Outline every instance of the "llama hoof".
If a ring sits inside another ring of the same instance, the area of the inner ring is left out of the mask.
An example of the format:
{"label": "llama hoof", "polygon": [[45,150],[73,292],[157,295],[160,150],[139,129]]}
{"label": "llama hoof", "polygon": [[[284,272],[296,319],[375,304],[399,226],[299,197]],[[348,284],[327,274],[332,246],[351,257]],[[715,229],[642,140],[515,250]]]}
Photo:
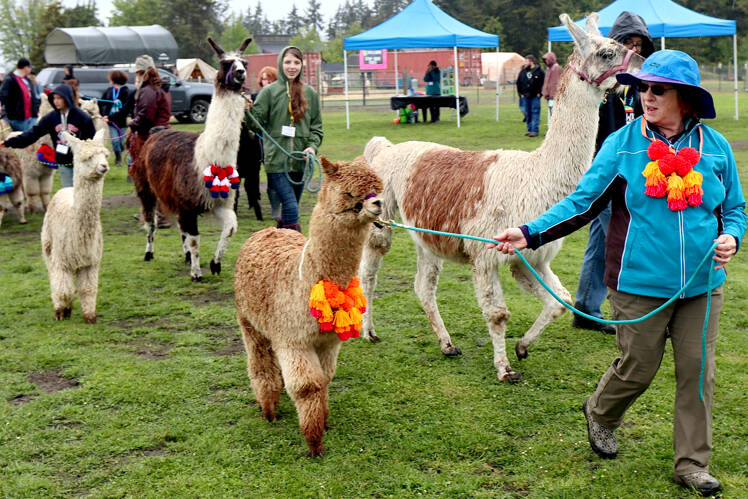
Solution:
{"label": "llama hoof", "polygon": [[452,345],[450,345],[444,349],[442,349],[442,353],[446,356],[448,357],[452,357],[462,355],[462,352],[460,348]]}
{"label": "llama hoof", "polygon": [[364,333],[364,338],[369,341],[373,343],[380,342],[381,340],[376,334],[373,330],[368,332]]}
{"label": "llama hoof", "polygon": [[150,252],[146,252],[144,257],[144,261],[149,261],[153,260],[153,252],[152,252],[148,251]]}
{"label": "llama hoof", "polygon": [[97,321],[97,316],[94,312],[94,314],[84,314],[83,317],[84,321],[88,324],[95,324]]}
{"label": "llama hoof", "polygon": [[202,275],[197,275],[199,276],[191,276],[191,281],[194,282],[203,282],[203,278]]}
{"label": "llama hoof", "polygon": [[210,262],[210,266],[211,274],[214,275],[220,275],[221,271],[221,264],[220,262],[216,263],[212,258]]}
{"label": "llama hoof", "polygon": [[[65,309],[61,308],[55,310],[55,320],[62,320],[66,318],[65,311]],[[68,316],[69,318],[69,314],[68,312]]]}
{"label": "llama hoof", "polygon": [[319,458],[324,457],[324,449],[320,448],[316,450],[309,449],[311,450],[307,453],[307,457],[312,458]]}
{"label": "llama hoof", "polygon": [[510,369],[508,369],[501,379],[502,381],[507,382],[511,384],[514,384],[522,380],[522,376],[521,374]]}
{"label": "llama hoof", "polygon": [[517,342],[515,345],[515,352],[517,356],[518,360],[522,360],[528,357],[528,352],[527,347],[522,344],[520,343],[522,342]]}
{"label": "llama hoof", "polygon": [[186,254],[185,252],[184,259],[185,265],[191,265],[191,254],[192,253],[188,252]]}
{"label": "llama hoof", "polygon": [[29,222],[25,219],[21,220],[19,220],[19,224],[24,225],[28,223]]}

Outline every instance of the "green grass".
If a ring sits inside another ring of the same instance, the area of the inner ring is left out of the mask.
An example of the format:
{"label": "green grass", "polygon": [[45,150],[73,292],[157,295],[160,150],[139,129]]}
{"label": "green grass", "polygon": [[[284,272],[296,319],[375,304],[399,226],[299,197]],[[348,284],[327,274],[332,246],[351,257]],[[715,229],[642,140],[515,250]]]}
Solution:
{"label": "green grass", "polygon": [[[492,363],[492,348],[474,296],[469,267],[446,263],[438,296],[444,321],[463,356],[445,359],[412,290],[416,254],[408,234],[396,232],[391,253],[385,259],[374,304],[380,344],[355,339],[343,345],[330,399],[330,432],[325,436],[326,457],[314,461],[302,456],[307,451],[292,402],[282,394],[277,423],[264,422],[250,390],[234,309],[231,270],[242,242],[253,232],[270,224],[255,221],[242,197],[238,233],[231,241],[221,277],[206,275],[204,283],[192,284],[182,260],[180,236],[175,228],[157,232],[154,262],[142,262],[145,236],[133,219],[132,185],[125,182],[125,169],[114,167],[105,182],[104,253],[100,275],[97,326],[83,324],[77,299],[70,321],[54,322],[46,269],[40,257],[39,233],[43,216],[31,215],[27,226],[18,225],[13,213],[6,215],[1,231],[0,301],[0,497],[407,497],[418,496],[475,497],[691,497],[671,481],[674,377],[671,349],[650,389],[631,408],[619,433],[620,455],[615,461],[600,461],[589,448],[580,406],[616,353],[614,337],[570,328],[568,315],[551,324],[522,363],[509,356],[524,378],[517,386],[498,382]],[[747,328],[748,263],[742,251],[730,265],[717,356],[718,373],[714,412],[714,449],[710,470],[723,481],[726,497],[748,497]],[[540,141],[526,138],[514,103],[502,102],[500,123],[493,121],[493,103],[480,101],[456,130],[449,111],[442,111],[442,123],[393,126],[392,112],[379,109],[355,110],[350,131],[340,110],[324,112],[325,136],[322,152],[335,160],[357,157],[371,135],[384,135],[394,142],[413,139],[430,140],[469,149],[536,147]],[[748,184],[748,143],[744,132],[748,118],[748,97],[741,93],[741,122],[732,121],[732,93],[717,96],[719,118],[711,123],[733,143],[744,187]],[[520,292],[504,268],[500,272],[512,315],[508,331],[508,351],[540,312],[540,301]],[[574,292],[587,231],[570,236],[552,266],[568,289]],[[215,248],[220,229],[215,220],[204,216],[201,222],[204,266]],[[302,222],[306,224],[315,199],[305,193]],[[44,378],[58,383],[45,392]],[[270,210],[263,194],[264,214]]]}

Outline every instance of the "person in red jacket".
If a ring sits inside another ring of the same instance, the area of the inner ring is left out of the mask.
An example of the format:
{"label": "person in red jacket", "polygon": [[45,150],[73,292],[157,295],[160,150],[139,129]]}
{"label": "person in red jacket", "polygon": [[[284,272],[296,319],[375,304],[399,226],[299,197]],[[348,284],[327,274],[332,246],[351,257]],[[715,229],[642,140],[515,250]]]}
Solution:
{"label": "person in red jacket", "polygon": [[541,57],[547,68],[541,93],[544,98],[546,98],[549,111],[552,115],[555,97],[558,87],[562,70],[561,66],[557,62],[556,53],[549,51]]}

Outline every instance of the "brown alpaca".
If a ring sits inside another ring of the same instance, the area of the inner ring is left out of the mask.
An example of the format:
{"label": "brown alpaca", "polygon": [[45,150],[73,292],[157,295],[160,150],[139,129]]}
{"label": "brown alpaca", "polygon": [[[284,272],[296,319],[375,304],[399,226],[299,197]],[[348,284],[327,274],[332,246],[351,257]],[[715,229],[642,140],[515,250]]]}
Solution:
{"label": "brown alpaca", "polygon": [[235,166],[245,103],[240,93],[246,76],[246,60],[240,55],[252,40],[247,38],[236,53],[227,53],[211,39],[207,39],[220,59],[220,66],[214,85],[214,95],[206,119],[205,130],[201,133],[167,130],[154,133],[147,139],[129,172],[141,202],[147,234],[145,261],[153,260],[153,243],[156,226],[155,220],[156,200],[165,211],[177,214],[182,238],[185,262],[191,264],[191,277],[193,281],[202,281],[202,275],[199,262],[199,236],[197,218],[201,213],[212,212],[222,223],[221,237],[210,265],[212,274],[220,274],[222,259],[230,237],[237,231],[237,219],[233,209],[233,199],[235,194],[232,189],[228,197],[213,198],[203,182],[203,170],[212,165],[222,167]]}
{"label": "brown alpaca", "polygon": [[11,178],[13,183],[13,190],[0,194],[0,225],[6,210],[6,198],[10,199],[11,203],[16,209],[18,216],[18,220],[20,224],[26,224],[24,198],[23,172],[21,160],[14,152],[6,148],[0,148],[0,170]]}
{"label": "brown alpaca", "polygon": [[237,315],[247,353],[247,366],[252,388],[266,420],[275,421],[275,410],[283,385],[296,404],[300,427],[308,443],[310,457],[323,455],[322,437],[327,426],[328,404],[328,385],[334,375],[341,342],[334,332],[320,333],[320,324],[309,313],[309,300],[312,287],[320,280],[331,281],[344,290],[356,274],[370,226],[381,212],[379,194],[383,188],[381,180],[364,161],[331,163],[322,157],[322,167],[326,176],[310,221],[309,240],[294,230],[268,228],[254,234],[242,247],[234,269]]}

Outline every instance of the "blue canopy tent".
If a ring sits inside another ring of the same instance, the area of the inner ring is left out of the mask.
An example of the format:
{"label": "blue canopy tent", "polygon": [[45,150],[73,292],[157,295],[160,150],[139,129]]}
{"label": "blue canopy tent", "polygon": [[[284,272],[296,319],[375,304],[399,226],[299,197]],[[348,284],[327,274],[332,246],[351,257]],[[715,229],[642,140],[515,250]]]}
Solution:
{"label": "blue canopy tent", "polygon": [[[386,21],[362,33],[344,39],[346,115],[347,128],[349,128],[349,111],[347,65],[346,50],[395,49],[395,68],[397,72],[397,49],[416,48],[433,48],[452,47],[454,51],[455,70],[457,70],[457,47],[470,48],[496,47],[498,55],[499,39],[498,35],[485,33],[469,26],[451,17],[433,4],[432,0],[415,0],[399,13]],[[459,78],[455,78],[456,109],[459,109]],[[497,83],[496,101],[497,105],[496,117],[498,121],[498,85]],[[460,127],[460,117],[457,111],[457,126]],[[399,86],[396,79],[396,92],[399,92]]]}
{"label": "blue canopy tent", "polygon": [[[624,11],[634,12],[642,17],[647,24],[651,37],[661,39],[661,49],[665,48],[664,38],[672,37],[733,36],[735,114],[734,119],[738,120],[738,89],[736,21],[721,19],[701,14],[686,8],[671,0],[617,0],[606,7],[598,11],[600,16],[598,24],[599,29],[603,35],[607,35],[616,18]],[[550,51],[551,41],[573,41],[566,26],[548,27],[548,46]],[[584,29],[586,17],[575,23]]]}

